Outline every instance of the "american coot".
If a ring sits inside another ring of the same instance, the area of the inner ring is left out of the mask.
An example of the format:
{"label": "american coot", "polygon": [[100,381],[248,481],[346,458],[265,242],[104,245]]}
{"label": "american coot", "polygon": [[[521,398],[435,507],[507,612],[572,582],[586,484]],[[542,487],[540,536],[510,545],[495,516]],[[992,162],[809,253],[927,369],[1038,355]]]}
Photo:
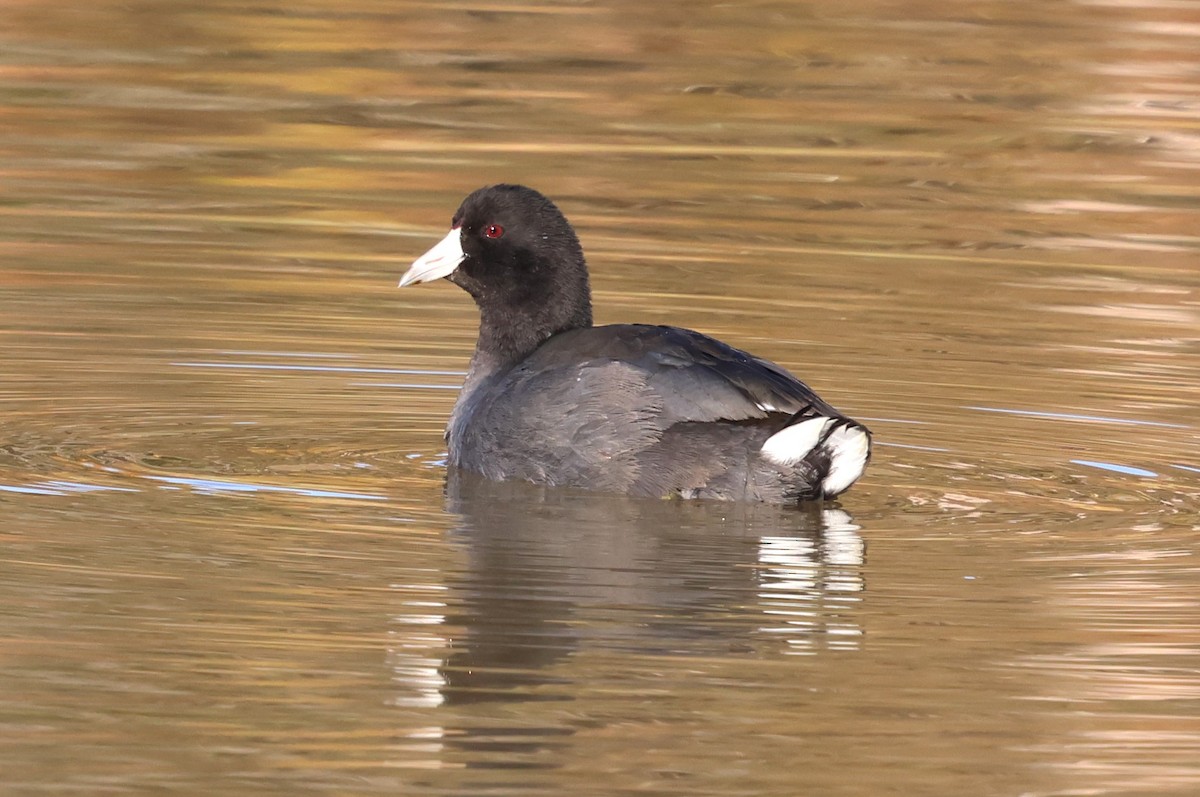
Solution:
{"label": "american coot", "polygon": [[870,431],[841,414],[783,368],[696,332],[676,327],[624,324],[593,327],[587,266],[577,236],[558,208],[542,194],[521,185],[494,185],[470,193],[453,217],[450,232],[405,272],[399,286],[446,278],[472,295],[482,315],[476,349],[446,430],[450,464],[498,480],[516,480],[646,496],[781,502],[831,498],[846,490],[862,473],[870,455]]}

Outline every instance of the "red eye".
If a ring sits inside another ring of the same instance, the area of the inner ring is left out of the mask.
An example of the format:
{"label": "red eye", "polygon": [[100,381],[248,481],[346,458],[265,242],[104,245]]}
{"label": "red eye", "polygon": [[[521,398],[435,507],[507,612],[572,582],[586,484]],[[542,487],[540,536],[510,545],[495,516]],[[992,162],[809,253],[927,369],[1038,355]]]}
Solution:
{"label": "red eye", "polygon": [[484,228],[484,233],[486,237],[494,239],[502,237],[504,233],[504,227],[497,225],[489,225]]}

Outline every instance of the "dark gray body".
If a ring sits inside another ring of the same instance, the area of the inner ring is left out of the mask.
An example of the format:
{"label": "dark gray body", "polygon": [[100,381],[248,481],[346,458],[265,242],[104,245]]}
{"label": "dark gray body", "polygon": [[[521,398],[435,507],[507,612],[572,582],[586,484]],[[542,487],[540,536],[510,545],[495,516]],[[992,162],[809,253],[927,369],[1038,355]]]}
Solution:
{"label": "dark gray body", "polygon": [[499,480],[523,479],[531,482],[645,496],[786,502],[821,497],[819,481],[830,465],[822,449],[794,465],[782,466],[763,457],[758,450],[770,436],[792,423],[819,416],[849,421],[783,368],[693,331],[666,326],[614,325],[569,330],[550,337],[514,367],[470,375],[455,407],[447,430],[450,464]]}

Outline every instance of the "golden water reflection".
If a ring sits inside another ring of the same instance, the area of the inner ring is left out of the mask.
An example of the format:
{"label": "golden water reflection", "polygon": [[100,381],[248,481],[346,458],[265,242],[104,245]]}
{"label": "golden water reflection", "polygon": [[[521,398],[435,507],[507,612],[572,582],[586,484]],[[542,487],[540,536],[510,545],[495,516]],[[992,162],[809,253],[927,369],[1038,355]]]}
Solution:
{"label": "golden water reflection", "polygon": [[[7,3],[0,10],[0,542],[0,769],[15,793],[463,794],[1190,794],[1200,788],[1195,551],[1200,547],[1198,168],[1197,29],[1186,2],[853,2],[848,5],[398,2],[147,2]],[[403,266],[438,237],[465,192],[498,179],[531,183],[557,200],[578,227],[593,270],[597,319],[694,326],[787,365],[876,432],[877,454],[863,482],[826,513],[652,502],[446,481],[442,430],[474,341],[474,309],[450,286],[394,291]]]}

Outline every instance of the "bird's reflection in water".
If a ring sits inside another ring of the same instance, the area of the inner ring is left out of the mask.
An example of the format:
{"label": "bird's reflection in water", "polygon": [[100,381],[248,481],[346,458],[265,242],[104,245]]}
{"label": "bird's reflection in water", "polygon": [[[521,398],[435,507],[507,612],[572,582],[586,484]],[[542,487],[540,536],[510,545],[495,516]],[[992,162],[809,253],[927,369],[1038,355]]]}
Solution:
{"label": "bird's reflection in water", "polygon": [[[447,510],[459,518],[451,537],[464,551],[465,567],[447,575],[434,604],[443,607],[400,630],[390,656],[397,684],[405,694],[397,703],[445,708],[490,702],[570,701],[587,673],[574,671],[571,657],[604,650],[632,656],[722,657],[854,649],[860,638],[855,609],[863,591],[864,544],[848,514],[840,509],[690,501],[656,501],[491,481],[452,471],[447,482]],[[515,765],[511,754],[556,745],[548,736],[571,733],[567,728],[500,729],[491,723],[486,729],[460,727],[447,736],[441,727],[433,734],[460,751],[508,753],[505,766]]]}

